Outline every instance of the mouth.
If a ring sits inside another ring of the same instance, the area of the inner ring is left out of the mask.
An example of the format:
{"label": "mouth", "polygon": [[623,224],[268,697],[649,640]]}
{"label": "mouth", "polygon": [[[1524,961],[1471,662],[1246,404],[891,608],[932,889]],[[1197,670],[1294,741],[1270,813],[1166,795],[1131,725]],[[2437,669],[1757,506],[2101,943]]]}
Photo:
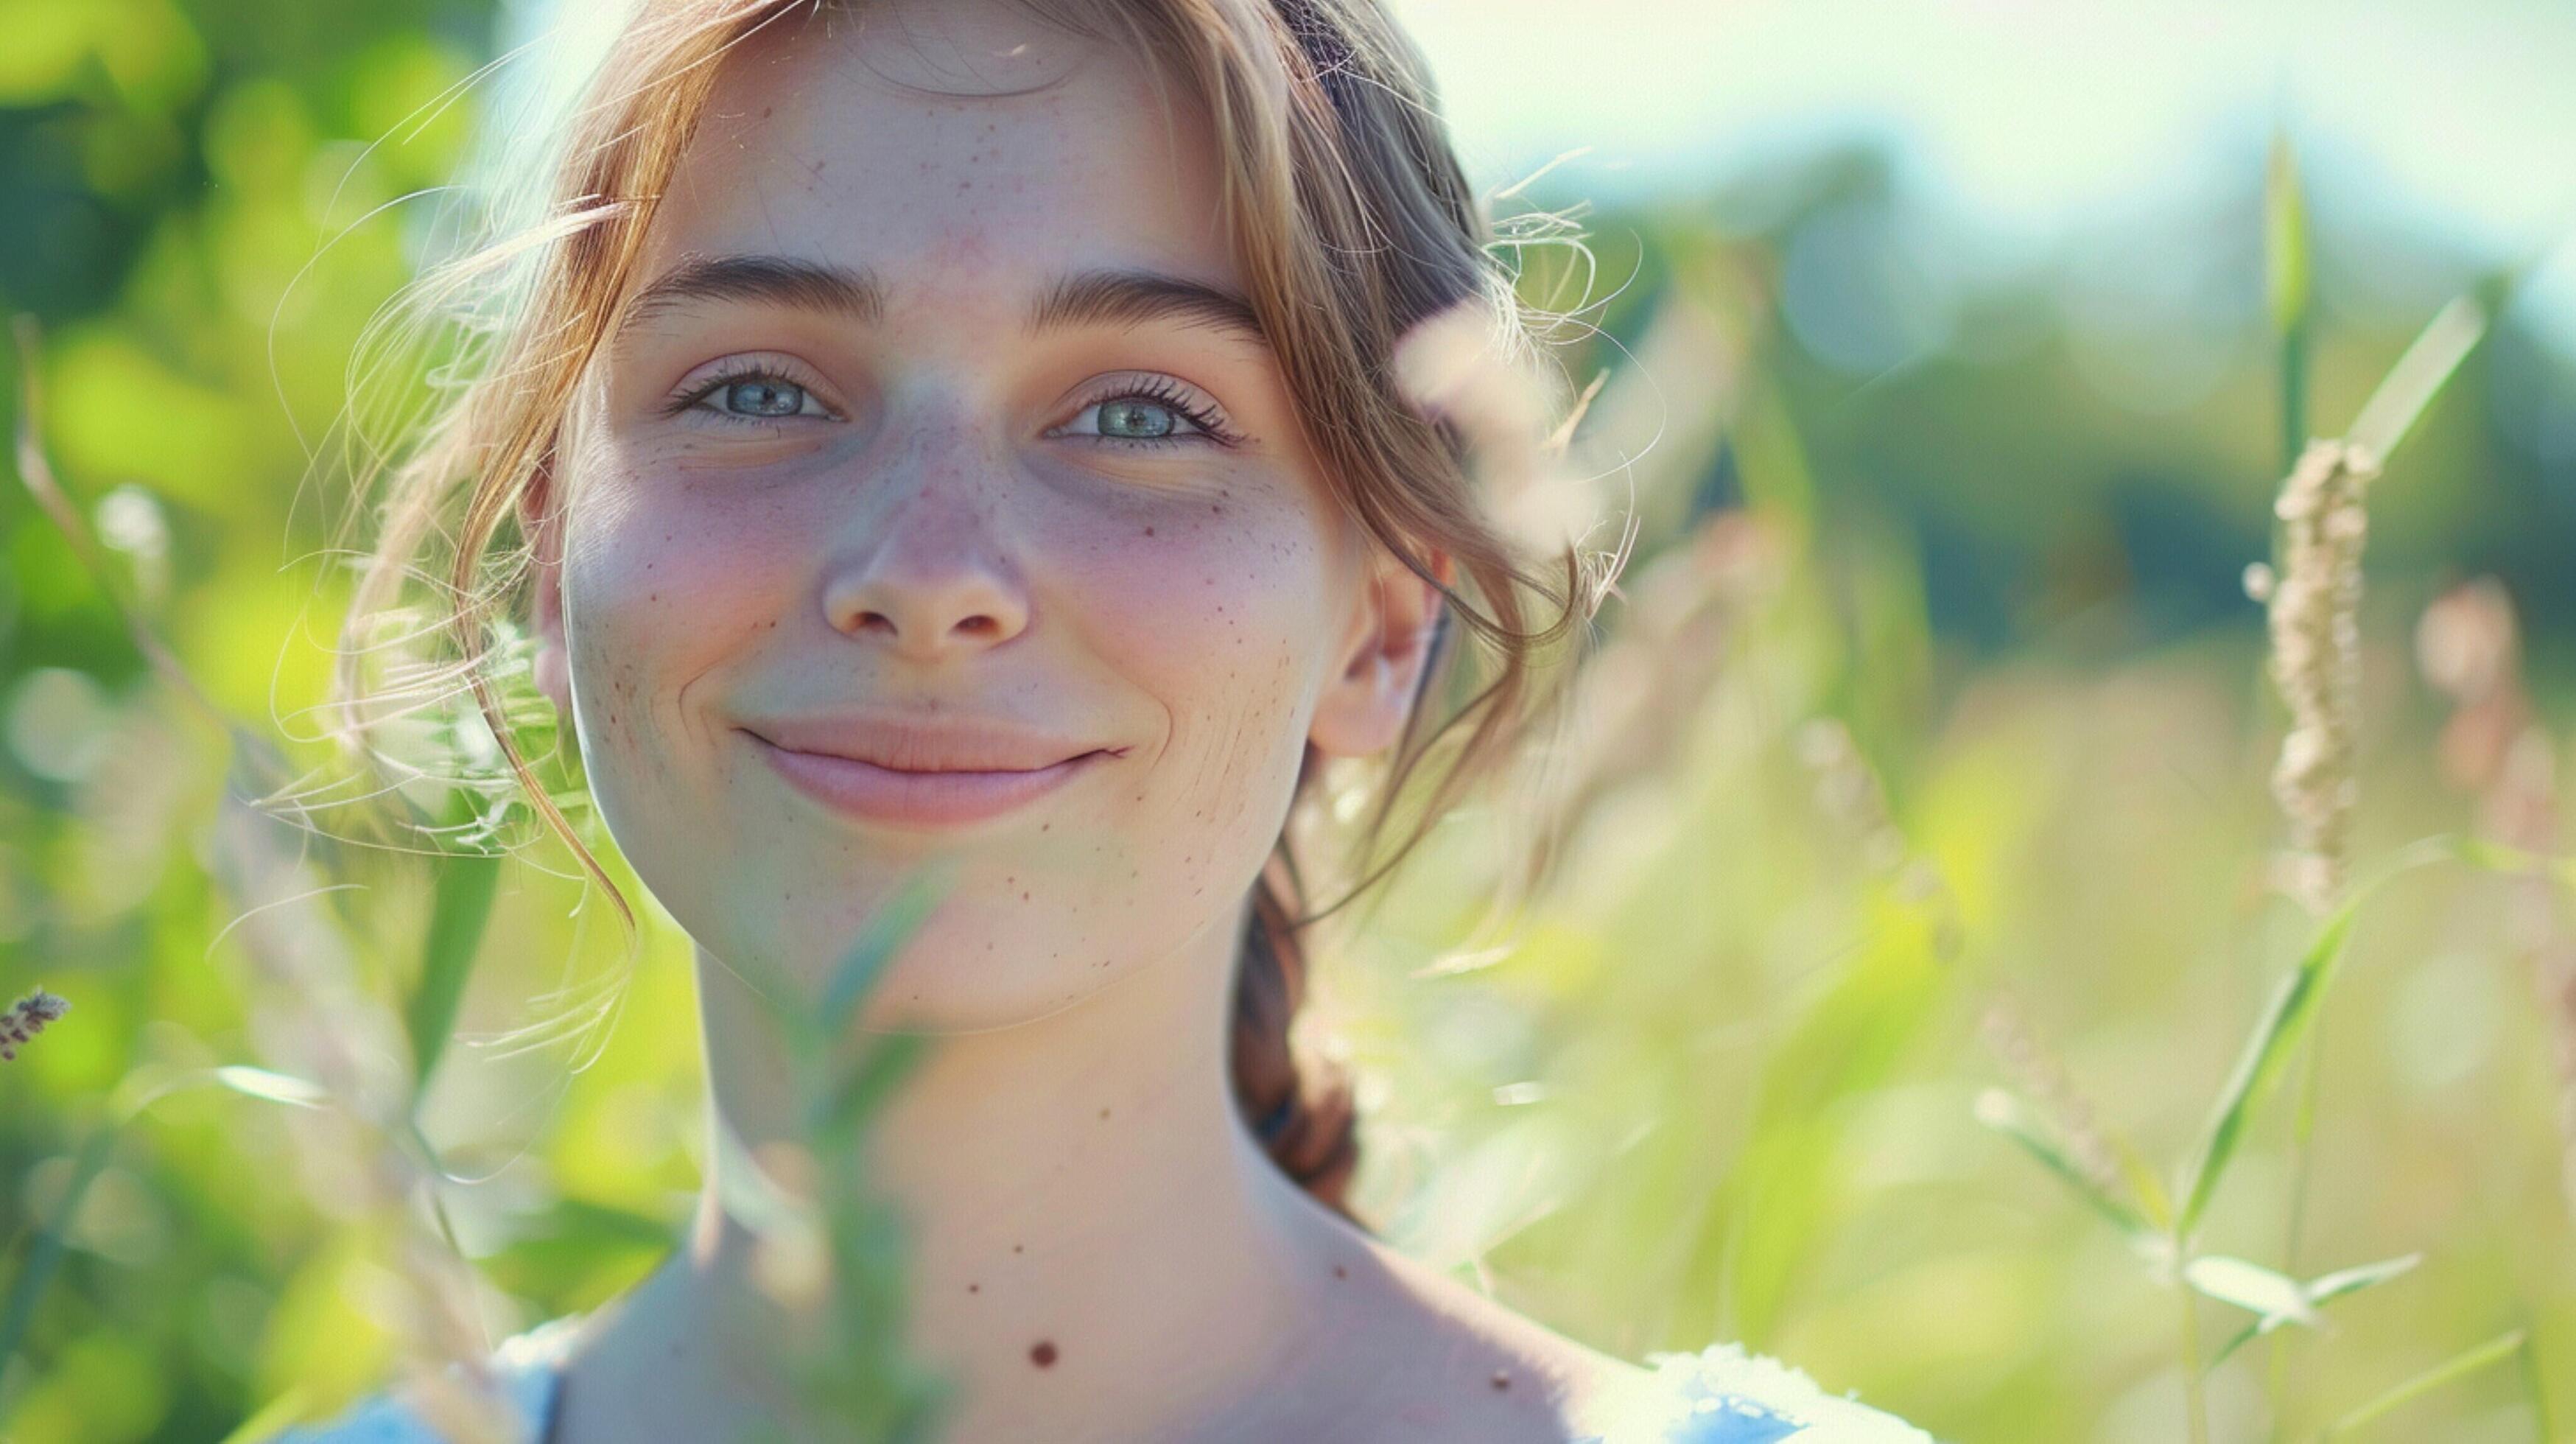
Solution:
{"label": "mouth", "polygon": [[937,828],[975,823],[1016,811],[1069,782],[1072,778],[1121,754],[1124,749],[1094,748],[1043,766],[1022,768],[976,767],[908,768],[835,753],[797,750],[746,728],[744,732],[775,771],[803,794],[840,814],[886,825]]}

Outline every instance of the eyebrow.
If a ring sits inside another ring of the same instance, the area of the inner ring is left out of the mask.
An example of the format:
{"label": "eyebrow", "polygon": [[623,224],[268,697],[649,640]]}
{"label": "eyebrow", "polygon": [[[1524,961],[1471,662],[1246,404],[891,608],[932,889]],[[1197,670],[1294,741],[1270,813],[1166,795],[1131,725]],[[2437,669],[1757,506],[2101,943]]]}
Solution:
{"label": "eyebrow", "polygon": [[[647,284],[628,304],[615,329],[620,337],[664,313],[694,302],[751,302],[838,314],[865,326],[879,323],[885,310],[885,289],[872,271],[778,255],[731,254],[690,258]],[[1230,289],[1148,270],[1093,269],[1067,274],[1047,286],[1024,320],[1031,333],[1091,326],[1126,328],[1162,320],[1211,327],[1267,346],[1268,336],[1249,300]]]}
{"label": "eyebrow", "polygon": [[1026,321],[1031,332],[1091,325],[1126,327],[1157,321],[1174,321],[1232,332],[1265,346],[1269,338],[1249,300],[1234,291],[1154,271],[1101,269],[1078,272],[1061,278],[1042,295]]}
{"label": "eyebrow", "polygon": [[616,327],[620,336],[663,313],[692,302],[713,301],[765,302],[795,308],[837,313],[862,324],[875,324],[884,312],[884,293],[881,284],[867,271],[777,255],[735,254],[689,259],[652,281],[632,299]]}

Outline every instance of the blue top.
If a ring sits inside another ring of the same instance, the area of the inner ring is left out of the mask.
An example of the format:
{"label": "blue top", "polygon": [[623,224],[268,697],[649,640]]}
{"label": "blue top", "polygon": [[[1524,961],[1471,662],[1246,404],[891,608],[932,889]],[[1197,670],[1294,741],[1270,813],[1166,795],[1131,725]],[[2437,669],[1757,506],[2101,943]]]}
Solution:
{"label": "blue top", "polygon": [[1654,1370],[1629,1393],[1612,1399],[1600,1421],[1607,1432],[1582,1436],[1569,1444],[1815,1444],[1936,1444],[1931,1435],[1901,1419],[1842,1396],[1827,1393],[1804,1372],[1768,1356],[1748,1353],[1738,1344],[1720,1342],[1696,1354],[1680,1352],[1649,1353],[1644,1361]]}
{"label": "blue top", "polygon": [[[510,1420],[519,1432],[514,1444],[540,1444],[548,1437],[565,1361],[584,1315],[571,1313],[511,1337],[498,1346],[488,1362]],[[271,1444],[449,1444],[448,1436],[435,1428],[410,1393],[390,1391],[369,1396],[330,1421],[289,1429],[275,1436]],[[449,1377],[463,1381],[462,1366],[450,1365]]]}
{"label": "blue top", "polygon": [[[1698,1353],[1653,1353],[1645,1361],[1654,1371],[1603,1404],[1602,1432],[1581,1436],[1568,1444],[1900,1444],[1935,1444],[1931,1436],[1891,1415],[1825,1392],[1800,1370],[1733,1344],[1718,1344]],[[508,1339],[495,1352],[489,1363],[519,1432],[517,1444],[544,1444],[553,1421],[562,1369],[582,1316],[566,1315]],[[446,1444],[446,1439],[406,1397],[389,1392],[372,1395],[333,1420],[276,1435],[276,1444]]]}

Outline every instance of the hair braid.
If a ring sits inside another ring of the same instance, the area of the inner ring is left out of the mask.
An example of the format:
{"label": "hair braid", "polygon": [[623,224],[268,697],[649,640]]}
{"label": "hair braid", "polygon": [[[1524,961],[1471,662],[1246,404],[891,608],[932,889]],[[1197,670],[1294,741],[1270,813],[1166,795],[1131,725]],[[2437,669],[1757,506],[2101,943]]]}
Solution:
{"label": "hair braid", "polygon": [[[1231,1042],[1231,1067],[1237,1101],[1246,1123],[1274,1163],[1299,1186],[1365,1230],[1368,1226],[1351,1211],[1346,1194],[1358,1159],[1358,1115],[1347,1072],[1323,1059],[1300,1056],[1291,1039],[1292,1024],[1305,995],[1308,957],[1299,935],[1304,887],[1285,836],[1255,890],[1238,954]],[[1308,747],[1296,791],[1301,795],[1318,756]]]}

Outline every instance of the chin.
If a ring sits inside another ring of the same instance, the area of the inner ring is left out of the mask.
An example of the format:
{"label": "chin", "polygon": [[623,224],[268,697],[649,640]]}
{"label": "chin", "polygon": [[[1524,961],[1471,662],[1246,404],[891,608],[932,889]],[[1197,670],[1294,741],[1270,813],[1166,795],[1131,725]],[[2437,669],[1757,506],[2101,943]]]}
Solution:
{"label": "chin", "polygon": [[[1131,942],[1121,947],[1064,909],[1043,907],[1044,898],[1013,891],[1003,898],[998,884],[980,889],[968,878],[963,880],[892,959],[861,1010],[858,1024],[869,1031],[902,1030],[941,1033],[983,1031],[1029,1022],[1071,1008],[1115,981],[1139,960]],[[799,959],[800,988],[807,997],[820,994],[865,923],[852,916],[815,929],[806,943],[788,950]]]}
{"label": "chin", "polygon": [[1069,975],[1053,979],[963,981],[951,978],[918,980],[889,976],[889,986],[862,1011],[860,1026],[869,1032],[900,1031],[940,1034],[985,1032],[1030,1023],[1074,1007],[1107,987],[1120,970],[1094,967],[1087,977]]}

